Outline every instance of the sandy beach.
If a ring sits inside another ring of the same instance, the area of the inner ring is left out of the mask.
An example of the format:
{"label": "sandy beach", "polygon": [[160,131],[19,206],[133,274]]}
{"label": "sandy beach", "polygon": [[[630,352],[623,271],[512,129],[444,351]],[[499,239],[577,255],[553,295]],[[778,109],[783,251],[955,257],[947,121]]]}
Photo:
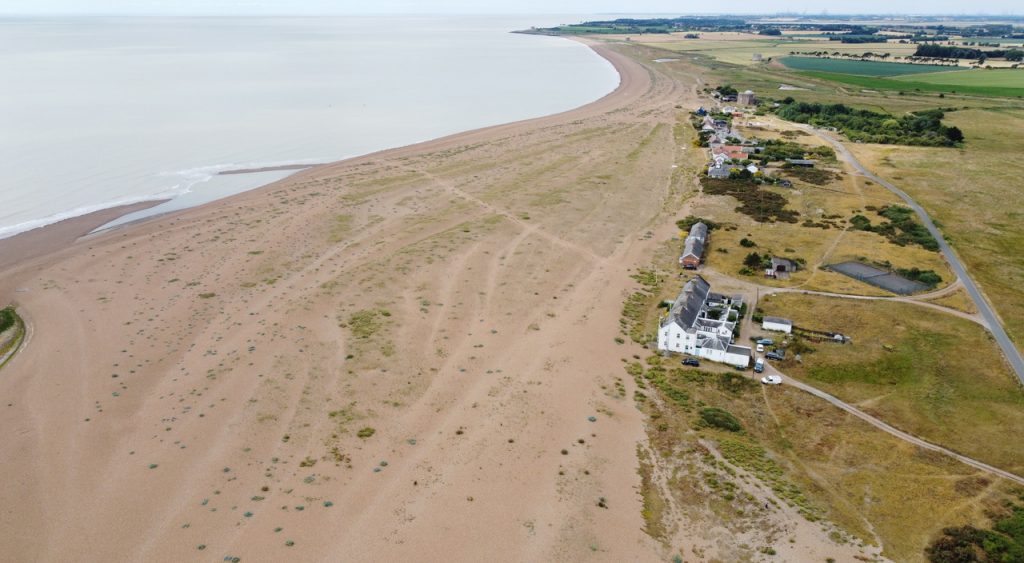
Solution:
{"label": "sandy beach", "polygon": [[[0,423],[8,435],[0,444],[1,549],[11,561],[184,561],[188,560],[461,561],[663,561],[666,549],[644,533],[637,454],[646,432],[621,365],[630,348],[616,344],[623,298],[636,285],[630,277],[676,229],[672,222],[692,181],[673,174],[674,167],[702,161],[698,151],[673,140],[677,105],[695,105],[698,82],[637,62],[634,47],[593,45],[622,75],[619,87],[604,98],[570,112],[483,129],[304,170],[280,182],[217,202],[71,241],[126,209],[111,210],[0,241],[0,299],[16,303],[33,336],[0,375]],[[817,559],[846,553],[792,512],[777,516],[801,540],[789,555]],[[729,558],[723,533],[683,524],[683,543]]]}

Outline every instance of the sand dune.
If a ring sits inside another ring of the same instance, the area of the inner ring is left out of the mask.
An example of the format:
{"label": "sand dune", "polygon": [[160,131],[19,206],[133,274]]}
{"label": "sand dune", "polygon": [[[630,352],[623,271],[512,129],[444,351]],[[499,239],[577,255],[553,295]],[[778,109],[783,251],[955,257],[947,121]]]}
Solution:
{"label": "sand dune", "polygon": [[0,444],[1,551],[17,561],[292,560],[664,560],[663,548],[643,532],[636,449],[644,437],[643,422],[629,395],[614,390],[629,348],[614,343],[630,269],[643,265],[674,229],[665,208],[673,193],[672,166],[688,148],[675,145],[676,104],[696,101],[694,88],[606,47],[596,47],[623,75],[619,89],[597,102],[564,114],[481,130],[312,169],[265,188],[195,209],[83,239],[72,247],[0,273],[0,296],[15,299],[34,337],[0,376],[0,421],[7,434]]}

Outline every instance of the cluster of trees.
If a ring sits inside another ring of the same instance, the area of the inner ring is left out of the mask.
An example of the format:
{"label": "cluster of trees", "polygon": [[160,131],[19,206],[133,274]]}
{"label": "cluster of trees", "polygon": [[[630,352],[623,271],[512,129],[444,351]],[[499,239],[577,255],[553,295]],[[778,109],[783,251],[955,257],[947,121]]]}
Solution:
{"label": "cluster of trees", "polygon": [[844,34],[842,35],[833,35],[829,37],[829,41],[838,41],[842,43],[853,44],[886,42],[886,38],[873,35],[850,35]]}
{"label": "cluster of trees", "polygon": [[730,85],[723,85],[715,88],[716,93],[717,92],[722,96],[734,96],[738,95],[738,90]]}
{"label": "cluster of trees", "polygon": [[919,44],[914,54],[917,57],[968,59],[972,60],[976,59],[983,60],[987,58],[1005,58],[1012,61],[1019,61],[1024,60],[1024,51],[1017,49],[984,51],[979,49],[959,46],[955,46],[932,44]]}
{"label": "cluster of trees", "polygon": [[905,278],[920,282],[930,287],[936,287],[942,280],[941,276],[932,270],[922,270],[916,267],[910,268],[897,268],[896,273]]}
{"label": "cluster of trees", "polygon": [[[878,233],[884,236],[897,245],[904,246],[911,244],[917,244],[928,250],[937,251],[939,247],[937,242],[926,228],[914,219],[914,212],[909,208],[896,205],[882,207],[876,210],[878,214],[888,220],[873,226],[870,219],[862,215],[854,215],[850,221],[854,229]],[[871,210],[875,209],[872,205],[865,208]]]}
{"label": "cluster of trees", "polygon": [[940,110],[928,110],[897,116],[866,110],[855,109],[842,104],[825,104],[790,101],[787,97],[776,110],[776,114],[785,120],[825,127],[833,127],[841,131],[851,140],[871,143],[942,147],[957,146],[964,138],[960,128],[942,125],[944,113]]}
{"label": "cluster of trees", "polygon": [[811,147],[792,142],[779,140],[766,140],[761,142],[762,151],[750,156],[764,164],[773,161],[781,161],[789,159],[819,158],[829,160],[835,159],[835,153],[832,148],[825,146]]}

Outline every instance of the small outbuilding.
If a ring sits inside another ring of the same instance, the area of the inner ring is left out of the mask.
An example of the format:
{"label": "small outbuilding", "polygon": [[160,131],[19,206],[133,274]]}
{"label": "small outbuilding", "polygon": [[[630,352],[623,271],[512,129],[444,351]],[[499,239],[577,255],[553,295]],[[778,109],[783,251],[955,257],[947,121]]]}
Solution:
{"label": "small outbuilding", "polygon": [[797,271],[798,267],[796,263],[790,260],[773,256],[771,259],[771,271],[774,273],[791,273]]}
{"label": "small outbuilding", "polygon": [[748,90],[737,95],[737,101],[739,104],[751,106],[757,104],[755,92]]}
{"label": "small outbuilding", "polygon": [[786,159],[786,163],[792,166],[799,167],[812,168],[816,165],[816,161],[812,160],[804,159]]}
{"label": "small outbuilding", "polygon": [[762,325],[762,329],[770,331],[783,332],[787,334],[793,333],[792,332],[793,325],[791,320],[779,317],[773,317],[767,316],[763,318]]}

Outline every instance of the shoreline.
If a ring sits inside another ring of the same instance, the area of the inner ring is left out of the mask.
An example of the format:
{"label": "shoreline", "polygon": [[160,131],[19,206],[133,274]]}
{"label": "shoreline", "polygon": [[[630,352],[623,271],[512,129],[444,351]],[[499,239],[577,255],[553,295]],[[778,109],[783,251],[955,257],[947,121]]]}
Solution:
{"label": "shoreline", "polygon": [[103,225],[128,214],[154,207],[171,200],[163,199],[116,206],[69,218],[38,228],[22,232],[0,240],[0,272],[6,271],[27,261],[42,258],[73,246],[80,239]]}
{"label": "shoreline", "polygon": [[252,168],[245,168],[226,170],[217,172],[217,175],[234,175],[281,171],[297,171],[323,165],[315,163],[313,164],[294,164],[271,166]]}
{"label": "shoreline", "polygon": [[[292,180],[303,175],[363,161],[435,150],[456,144],[467,143],[484,135],[531,125],[546,121],[585,116],[614,102],[628,86],[625,68],[619,55],[597,41],[585,38],[564,36],[565,39],[579,42],[611,64],[620,79],[616,88],[592,102],[561,112],[464,131],[407,145],[392,147],[336,161],[318,164],[296,164],[221,171],[216,175],[235,175],[279,171],[295,171],[285,178],[199,205],[146,217],[94,233],[97,228],[131,213],[164,204],[172,199],[155,200],[113,207],[74,217],[18,233],[0,240],[0,274],[25,260],[43,258],[60,250],[71,247],[80,239],[90,234],[98,236],[109,232],[148,225],[170,217],[180,217],[191,212],[260,193],[280,183]],[[99,217],[106,219],[96,224]]]}

